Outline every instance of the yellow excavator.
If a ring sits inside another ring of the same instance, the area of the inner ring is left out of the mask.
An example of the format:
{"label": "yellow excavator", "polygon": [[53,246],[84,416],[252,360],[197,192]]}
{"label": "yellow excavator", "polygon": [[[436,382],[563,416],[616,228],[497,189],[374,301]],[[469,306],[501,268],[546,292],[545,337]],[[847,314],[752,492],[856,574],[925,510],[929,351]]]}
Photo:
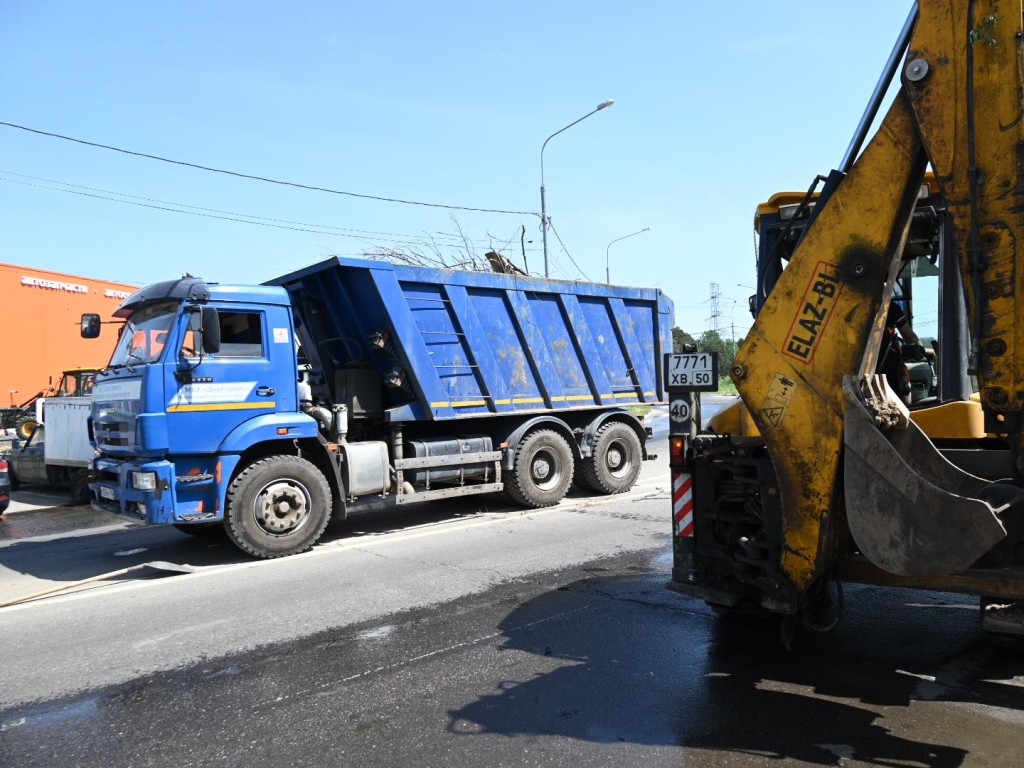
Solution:
{"label": "yellow excavator", "polygon": [[[716,359],[692,349],[666,357],[664,369],[669,392],[674,568],[668,588],[704,600],[721,612],[771,612],[786,615],[788,630],[831,627],[838,619],[833,585],[852,582],[969,593],[981,597],[983,628],[1005,639],[1024,636],[1024,90],[1024,26],[1021,5],[997,0],[920,0],[913,7],[840,166],[805,194],[776,197],[760,208],[757,292],[750,300],[756,319],[730,370],[741,401],[701,426],[700,392],[714,390]],[[929,292],[933,302],[927,385],[913,397],[901,397],[879,371],[879,354],[894,297],[910,315]],[[870,140],[868,135],[897,75],[899,90]]]}

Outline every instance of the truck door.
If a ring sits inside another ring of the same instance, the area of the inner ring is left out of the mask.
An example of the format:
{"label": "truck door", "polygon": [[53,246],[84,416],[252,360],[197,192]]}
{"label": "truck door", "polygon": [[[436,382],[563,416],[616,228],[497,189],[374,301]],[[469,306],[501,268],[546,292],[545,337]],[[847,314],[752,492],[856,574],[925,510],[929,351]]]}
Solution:
{"label": "truck door", "polygon": [[295,371],[290,359],[295,355],[290,344],[274,343],[285,333],[290,340],[288,313],[281,307],[242,306],[218,309],[221,340],[219,351],[210,352],[203,349],[200,330],[202,312],[190,311],[182,334],[175,364],[167,366],[165,383],[168,436],[175,453],[211,453],[216,451],[226,436],[243,423],[260,415],[295,409]]}

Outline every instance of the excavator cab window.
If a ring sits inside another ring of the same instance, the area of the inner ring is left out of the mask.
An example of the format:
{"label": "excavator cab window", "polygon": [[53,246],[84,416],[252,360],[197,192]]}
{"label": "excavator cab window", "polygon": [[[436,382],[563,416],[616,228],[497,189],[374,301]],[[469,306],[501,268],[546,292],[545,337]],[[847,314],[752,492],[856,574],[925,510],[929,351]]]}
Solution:
{"label": "excavator cab window", "polygon": [[[923,185],[906,240],[896,290],[900,308],[921,344],[903,348],[910,388],[909,399],[911,407],[922,407],[940,402],[967,399],[974,388],[966,373],[968,361],[958,352],[970,346],[960,342],[968,336],[963,301],[942,303],[943,292],[963,292],[956,258],[943,259],[943,253],[952,253],[947,229],[944,201],[930,177]],[[748,299],[751,316],[756,317],[806,232],[813,226],[819,196],[785,192],[776,194],[759,206],[755,222],[757,234],[756,264],[758,280],[757,292]],[[946,347],[955,351],[951,359],[942,359],[940,340],[948,340]]]}

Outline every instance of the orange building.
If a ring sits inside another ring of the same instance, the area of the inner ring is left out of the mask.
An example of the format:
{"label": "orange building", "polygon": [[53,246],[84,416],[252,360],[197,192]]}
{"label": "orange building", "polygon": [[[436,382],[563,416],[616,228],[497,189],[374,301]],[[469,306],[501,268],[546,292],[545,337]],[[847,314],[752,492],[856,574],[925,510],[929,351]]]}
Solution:
{"label": "orange building", "polygon": [[80,335],[80,317],[83,312],[97,312],[106,321],[120,301],[140,286],[111,282],[20,266],[0,263],[0,405],[5,407],[23,402],[47,386],[51,378],[56,385],[63,370],[78,367],[101,367],[108,361],[118,334],[107,328],[99,339],[83,339]]}

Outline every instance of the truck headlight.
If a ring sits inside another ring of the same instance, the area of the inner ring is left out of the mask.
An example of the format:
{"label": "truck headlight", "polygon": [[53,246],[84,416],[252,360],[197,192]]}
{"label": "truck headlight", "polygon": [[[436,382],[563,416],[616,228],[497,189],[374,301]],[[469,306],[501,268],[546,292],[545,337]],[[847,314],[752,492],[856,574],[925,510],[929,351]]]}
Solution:
{"label": "truck headlight", "polygon": [[131,474],[132,487],[137,490],[148,491],[156,490],[156,472],[134,471]]}

